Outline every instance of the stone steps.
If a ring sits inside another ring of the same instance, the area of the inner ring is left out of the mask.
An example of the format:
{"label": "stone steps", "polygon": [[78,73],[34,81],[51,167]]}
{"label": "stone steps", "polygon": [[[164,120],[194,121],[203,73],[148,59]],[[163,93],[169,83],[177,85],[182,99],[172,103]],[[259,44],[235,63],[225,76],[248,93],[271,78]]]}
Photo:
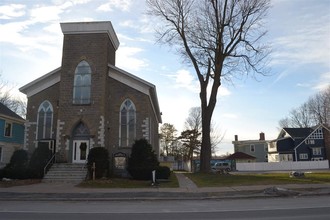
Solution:
{"label": "stone steps", "polygon": [[43,182],[48,182],[46,183],[55,182],[62,183],[64,182],[69,183],[67,182],[74,183],[79,183],[85,179],[87,174],[87,170],[85,166],[85,164],[70,164],[66,163],[68,164],[53,164],[49,171],[48,172],[43,179]]}

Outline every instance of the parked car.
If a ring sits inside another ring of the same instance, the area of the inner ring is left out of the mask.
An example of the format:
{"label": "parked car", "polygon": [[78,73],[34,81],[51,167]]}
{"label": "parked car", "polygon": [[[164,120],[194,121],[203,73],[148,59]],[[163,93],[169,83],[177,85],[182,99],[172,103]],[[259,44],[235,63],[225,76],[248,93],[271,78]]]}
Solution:
{"label": "parked car", "polygon": [[217,173],[220,172],[222,173],[225,172],[227,173],[231,171],[231,167],[229,163],[227,162],[218,162],[216,163],[211,167],[212,171]]}

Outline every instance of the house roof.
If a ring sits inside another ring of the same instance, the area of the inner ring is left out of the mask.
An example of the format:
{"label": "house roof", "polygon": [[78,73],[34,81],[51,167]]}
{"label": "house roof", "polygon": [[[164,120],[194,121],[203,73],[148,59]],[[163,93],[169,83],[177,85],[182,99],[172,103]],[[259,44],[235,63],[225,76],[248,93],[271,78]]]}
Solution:
{"label": "house roof", "polygon": [[225,158],[230,160],[239,159],[256,159],[256,157],[250,155],[242,152],[236,152],[232,154]]}
{"label": "house roof", "polygon": [[20,122],[24,123],[25,120],[21,117],[11,110],[6,106],[2,103],[0,103],[0,117],[7,118],[12,120],[16,120]]}
{"label": "house roof", "polygon": [[280,133],[279,138],[283,137],[287,134],[288,135],[294,139],[300,138],[304,138],[310,134],[310,133],[314,131],[314,129],[310,128],[283,128],[281,132]]}
{"label": "house roof", "polygon": [[20,88],[19,87],[19,91],[27,95],[27,97],[30,97],[40,92],[45,89],[46,89],[55,84],[59,82],[60,82],[60,73],[61,67],[58,68],[44,75],[25,85]]}

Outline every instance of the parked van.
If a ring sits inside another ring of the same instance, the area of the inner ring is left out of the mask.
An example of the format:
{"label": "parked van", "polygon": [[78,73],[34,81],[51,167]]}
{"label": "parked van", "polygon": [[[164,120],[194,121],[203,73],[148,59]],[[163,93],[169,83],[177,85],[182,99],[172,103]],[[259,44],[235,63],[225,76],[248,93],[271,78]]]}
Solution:
{"label": "parked van", "polygon": [[218,162],[214,164],[211,168],[213,172],[229,172],[231,171],[231,167],[229,163],[227,162]]}

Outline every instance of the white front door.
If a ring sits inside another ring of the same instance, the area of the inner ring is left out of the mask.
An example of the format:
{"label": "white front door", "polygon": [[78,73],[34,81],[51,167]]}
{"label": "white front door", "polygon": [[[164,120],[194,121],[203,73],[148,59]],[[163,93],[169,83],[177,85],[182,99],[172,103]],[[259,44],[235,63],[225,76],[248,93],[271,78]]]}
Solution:
{"label": "white front door", "polygon": [[86,162],[89,150],[89,141],[85,140],[74,140],[73,143],[73,163],[84,163]]}

